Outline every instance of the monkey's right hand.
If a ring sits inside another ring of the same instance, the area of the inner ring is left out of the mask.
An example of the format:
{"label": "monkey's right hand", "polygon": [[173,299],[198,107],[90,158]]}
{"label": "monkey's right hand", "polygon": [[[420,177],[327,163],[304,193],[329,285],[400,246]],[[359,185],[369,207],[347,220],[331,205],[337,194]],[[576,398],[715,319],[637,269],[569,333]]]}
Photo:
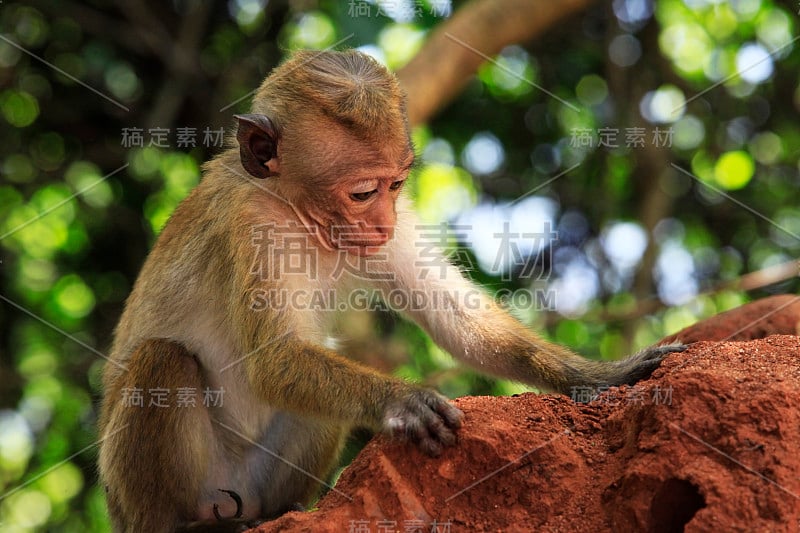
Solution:
{"label": "monkey's right hand", "polygon": [[383,427],[384,431],[394,438],[415,443],[426,453],[432,456],[437,456],[441,453],[443,446],[450,446],[456,443],[456,430],[461,427],[464,414],[443,396],[431,390],[413,387],[405,388],[391,401],[384,412]]}

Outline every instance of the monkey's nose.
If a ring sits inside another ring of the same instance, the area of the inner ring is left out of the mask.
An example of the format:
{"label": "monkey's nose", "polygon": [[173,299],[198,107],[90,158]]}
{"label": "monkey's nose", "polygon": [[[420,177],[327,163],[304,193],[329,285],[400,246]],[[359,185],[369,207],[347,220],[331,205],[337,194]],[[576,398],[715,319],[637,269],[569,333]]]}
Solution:
{"label": "monkey's nose", "polygon": [[393,238],[394,234],[394,226],[378,226],[376,229],[377,233],[385,239],[383,242],[387,242]]}

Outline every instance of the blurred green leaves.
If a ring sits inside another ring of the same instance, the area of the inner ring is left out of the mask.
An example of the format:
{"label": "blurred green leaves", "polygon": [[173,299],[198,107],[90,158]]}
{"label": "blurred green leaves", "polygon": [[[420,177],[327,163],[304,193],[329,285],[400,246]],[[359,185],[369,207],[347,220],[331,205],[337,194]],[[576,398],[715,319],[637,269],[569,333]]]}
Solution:
{"label": "blurred green leaves", "polygon": [[519,46],[508,46],[494,60],[484,63],[478,71],[478,76],[489,89],[490,93],[501,101],[508,99],[517,99],[534,91],[537,83],[535,62],[524,49]]}
{"label": "blurred green leaves", "polygon": [[197,161],[191,155],[174,152],[164,154],[159,158],[158,167],[159,174],[163,181],[163,188],[148,197],[144,207],[144,213],[154,234],[158,234],[175,208],[180,202],[199,181],[200,171]]}
{"label": "blurred green leaves", "polygon": [[79,276],[72,274],[62,278],[53,286],[54,299],[54,303],[57,307],[56,313],[61,314],[74,319],[78,318],[82,318],[88,315],[94,307],[95,301],[94,295],[90,288],[81,280]]}
{"label": "blurred green leaves", "polygon": [[39,114],[39,108],[38,103],[34,96],[26,92],[18,90],[5,90],[0,95],[0,111],[7,122],[12,126],[20,128],[28,126],[35,121]]}
{"label": "blurred green leaves", "polygon": [[[564,317],[545,308],[513,309],[523,321],[552,339],[594,358],[613,358],[651,343],[691,323],[764,294],[799,289],[795,279],[749,293],[717,286],[753,271],[792,260],[800,251],[800,123],[796,6],[765,0],[727,2],[658,0],[653,21],[623,22],[602,4],[530,42],[507,46],[480,68],[461,96],[427,125],[412,132],[420,163],[407,186],[424,222],[434,224],[477,209],[521,217],[520,232],[539,230],[519,207],[522,196],[552,207],[552,230],[559,235],[552,253],[535,257],[544,279],[482,271],[472,243],[450,235],[441,243],[467,273],[491,291],[545,288],[567,277],[576,265],[592,275],[579,316]],[[287,52],[298,48],[360,47],[396,70],[408,63],[443,18],[426,1],[412,17],[389,17],[369,1],[370,16],[356,16],[347,3],[286,3],[246,0],[212,3],[207,19],[194,26],[201,34],[195,47],[175,43],[187,14],[184,3],[136,3],[155,15],[144,26],[104,0],[75,8],[72,4],[4,2],[0,6],[0,33],[46,63],[0,39],[0,297],[0,374],[5,378],[0,395],[0,492],[17,491],[0,500],[0,522],[4,531],[109,531],[102,488],[97,485],[93,447],[102,353],[148,247],[176,207],[200,179],[200,165],[220,148],[120,147],[121,129],[159,127],[229,128],[232,111],[248,109],[248,94]],[[436,386],[449,395],[516,393],[530,388],[479,375],[458,365],[415,325],[385,317],[382,342],[391,347],[397,375]],[[631,251],[634,242],[606,243],[610,230],[628,224],[645,231],[648,250],[634,267],[617,260]],[[129,106],[126,113],[48,66],[47,62]],[[646,147],[625,145],[627,128],[644,128]],[[660,300],[671,306],[655,315],[639,313],[641,302]],[[671,132],[671,144],[653,146],[654,128]],[[616,145],[599,146],[600,132],[618,132]],[[588,145],[577,142],[577,132],[587,132]]]}
{"label": "blurred green leaves", "polygon": [[301,14],[296,21],[287,25],[286,30],[285,44],[290,50],[307,49],[323,49],[333,44],[336,40],[336,30],[333,23],[329,17],[323,13],[312,11]]}
{"label": "blurred green leaves", "polygon": [[462,168],[439,164],[431,164],[423,167],[414,177],[415,206],[419,213],[422,220],[428,222],[438,222],[444,220],[450,220],[459,213],[475,205],[477,197],[476,186],[470,174]]}
{"label": "blurred green leaves", "polygon": [[730,190],[734,190],[742,188],[750,181],[753,176],[755,169],[754,163],[752,158],[746,151],[731,151],[723,154],[717,161],[714,167],[714,177],[717,183],[725,189]]}

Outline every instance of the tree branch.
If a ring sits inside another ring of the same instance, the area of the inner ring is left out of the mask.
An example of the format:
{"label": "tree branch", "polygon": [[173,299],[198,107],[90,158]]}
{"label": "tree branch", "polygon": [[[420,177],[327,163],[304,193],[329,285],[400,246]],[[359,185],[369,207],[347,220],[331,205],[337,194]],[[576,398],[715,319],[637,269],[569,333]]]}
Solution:
{"label": "tree branch", "polygon": [[510,44],[528,41],[550,29],[556,22],[589,6],[595,0],[563,0],[556,2],[545,0],[473,0],[455,12],[452,18],[437,27],[418,54],[405,66],[399,70],[397,74],[408,95],[408,111],[410,123],[414,125],[424,122],[458,95],[485,58],[481,54],[492,57]]}

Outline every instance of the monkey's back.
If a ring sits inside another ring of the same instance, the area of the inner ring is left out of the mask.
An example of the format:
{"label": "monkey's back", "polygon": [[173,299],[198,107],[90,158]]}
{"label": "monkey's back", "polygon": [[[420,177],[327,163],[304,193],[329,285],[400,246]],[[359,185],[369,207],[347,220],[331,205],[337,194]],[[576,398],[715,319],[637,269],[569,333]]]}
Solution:
{"label": "monkey's back", "polygon": [[[237,201],[236,196],[244,195],[243,184],[225,178],[226,174],[206,171],[200,183],[177,207],[160,233],[137,278],[115,331],[110,360],[124,365],[137,345],[149,338],[162,338],[183,342],[187,340],[187,329],[195,329],[199,315],[218,315],[222,321],[227,300],[230,296],[232,270],[231,229],[230,210],[223,207],[227,202]],[[236,155],[232,149],[211,162],[224,165],[237,165]],[[114,379],[123,370],[113,363],[106,365],[104,381]]]}

